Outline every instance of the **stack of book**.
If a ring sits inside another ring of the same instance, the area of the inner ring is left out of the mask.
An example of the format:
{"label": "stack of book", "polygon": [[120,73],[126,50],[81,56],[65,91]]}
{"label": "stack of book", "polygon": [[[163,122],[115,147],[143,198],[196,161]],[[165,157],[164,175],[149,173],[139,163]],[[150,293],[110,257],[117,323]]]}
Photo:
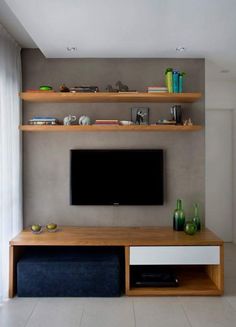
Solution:
{"label": "stack of book", "polygon": [[151,87],[148,87],[148,93],[167,93],[168,91],[167,87],[149,86]]}
{"label": "stack of book", "polygon": [[44,116],[34,116],[33,118],[29,120],[29,124],[32,125],[57,125],[58,123],[58,119],[54,117]]}
{"label": "stack of book", "polygon": [[96,86],[74,86],[76,87],[71,87],[70,90],[70,92],[76,93],[77,92],[85,92],[83,93],[89,92],[96,93],[94,92],[99,92],[99,88]]}
{"label": "stack of book", "polygon": [[117,120],[96,120],[95,123],[95,125],[110,125],[108,126],[113,125],[119,125],[119,121]]}

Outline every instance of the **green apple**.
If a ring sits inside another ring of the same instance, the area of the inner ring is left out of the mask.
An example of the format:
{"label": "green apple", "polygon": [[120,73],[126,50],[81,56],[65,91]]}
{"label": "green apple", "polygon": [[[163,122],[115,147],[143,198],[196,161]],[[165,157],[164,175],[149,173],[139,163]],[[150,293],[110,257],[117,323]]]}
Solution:
{"label": "green apple", "polygon": [[46,225],[46,228],[49,230],[55,230],[57,228],[57,224],[53,223],[50,223]]}
{"label": "green apple", "polygon": [[31,230],[34,232],[40,232],[42,228],[41,225],[37,224],[33,224],[31,227]]}
{"label": "green apple", "polygon": [[185,233],[189,235],[194,235],[197,231],[197,227],[195,223],[190,221],[191,222],[187,222],[184,228]]}

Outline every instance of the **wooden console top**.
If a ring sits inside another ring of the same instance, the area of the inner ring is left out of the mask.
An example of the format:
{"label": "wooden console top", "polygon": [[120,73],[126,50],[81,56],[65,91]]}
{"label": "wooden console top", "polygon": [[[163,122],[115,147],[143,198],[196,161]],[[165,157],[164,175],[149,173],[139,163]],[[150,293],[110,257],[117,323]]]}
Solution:
{"label": "wooden console top", "polygon": [[223,241],[217,237],[214,233],[207,229],[205,229],[192,236],[187,235],[183,232],[179,232],[173,231],[172,227],[65,227],[61,226],[56,233],[51,233],[44,231],[40,234],[33,234],[30,229],[26,229],[9,242],[11,246],[150,246],[193,245],[222,245]]}

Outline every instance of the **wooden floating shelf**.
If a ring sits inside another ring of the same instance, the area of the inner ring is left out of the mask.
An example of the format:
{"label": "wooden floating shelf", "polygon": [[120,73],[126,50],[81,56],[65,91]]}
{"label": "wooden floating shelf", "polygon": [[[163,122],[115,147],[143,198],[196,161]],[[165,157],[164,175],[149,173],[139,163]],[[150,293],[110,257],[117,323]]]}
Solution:
{"label": "wooden floating shelf", "polygon": [[151,102],[156,103],[193,103],[201,98],[201,93],[147,93],[143,92],[131,93],[110,93],[106,92],[88,93],[72,93],[50,92],[22,92],[20,94],[20,98],[25,101],[33,102],[58,103],[113,103],[117,102],[124,103],[128,102],[151,103]]}
{"label": "wooden floating shelf", "polygon": [[21,131],[30,132],[193,132],[202,130],[204,126],[198,125],[189,126],[175,125],[140,125],[120,126],[122,125],[116,126],[107,126],[89,125],[85,126],[77,125],[71,125],[67,126],[63,125],[52,125],[54,126],[46,125],[20,125],[19,128]]}

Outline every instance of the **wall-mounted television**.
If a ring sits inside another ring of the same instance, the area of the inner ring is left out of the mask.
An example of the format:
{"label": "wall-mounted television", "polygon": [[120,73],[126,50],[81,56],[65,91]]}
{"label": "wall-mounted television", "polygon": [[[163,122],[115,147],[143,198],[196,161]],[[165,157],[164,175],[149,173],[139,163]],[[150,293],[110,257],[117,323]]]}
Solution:
{"label": "wall-mounted television", "polygon": [[75,149],[71,150],[70,167],[70,200],[71,205],[163,205],[163,150],[158,149],[146,150],[141,149],[137,150],[80,150]]}

